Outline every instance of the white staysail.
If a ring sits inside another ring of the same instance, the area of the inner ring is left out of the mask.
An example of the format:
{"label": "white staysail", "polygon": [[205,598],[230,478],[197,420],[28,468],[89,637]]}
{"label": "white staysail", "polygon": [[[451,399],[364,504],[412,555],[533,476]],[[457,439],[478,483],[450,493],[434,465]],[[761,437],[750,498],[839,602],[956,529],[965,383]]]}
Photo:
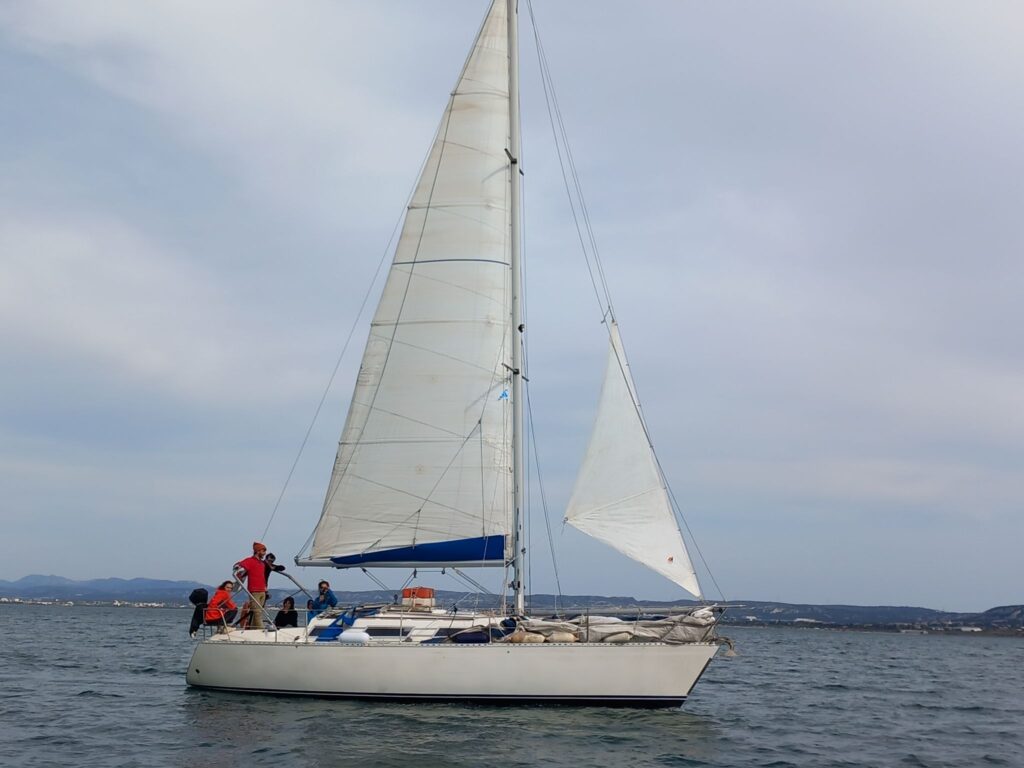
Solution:
{"label": "white staysail", "polygon": [[308,561],[334,565],[503,564],[509,555],[512,506],[512,409],[510,403],[512,288],[510,261],[509,56],[506,0],[496,0],[490,9],[441,120],[435,141],[407,212],[398,246],[371,328],[321,516],[313,537]]}
{"label": "white staysail", "polygon": [[565,521],[592,537],[609,545],[666,577],[696,596],[701,598],[701,590],[668,497],[667,491],[639,411],[635,390],[616,324],[610,320],[610,347],[607,367],[592,435],[565,517]]}

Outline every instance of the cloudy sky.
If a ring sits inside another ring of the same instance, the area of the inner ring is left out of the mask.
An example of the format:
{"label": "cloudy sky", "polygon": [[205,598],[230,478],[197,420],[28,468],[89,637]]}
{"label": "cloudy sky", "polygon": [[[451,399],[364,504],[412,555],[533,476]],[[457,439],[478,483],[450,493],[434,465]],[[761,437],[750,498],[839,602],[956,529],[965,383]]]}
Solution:
{"label": "cloudy sky", "polygon": [[[914,604],[961,610],[1024,601],[1024,307],[1024,11],[1017,2],[612,2],[535,0],[535,8],[645,410],[674,492],[727,599]],[[27,2],[0,5],[0,579],[29,574],[219,579],[264,527],[390,235],[486,5],[483,0],[357,2]],[[532,35],[524,18],[523,89],[532,396],[563,591],[671,598],[680,590],[559,523],[587,437],[604,361],[605,339],[568,211],[540,92]],[[366,327],[362,322],[267,538],[279,557],[291,558],[308,536],[319,512]],[[542,519],[534,516],[533,589],[554,589]],[[363,576],[334,574],[335,586],[364,588]]]}

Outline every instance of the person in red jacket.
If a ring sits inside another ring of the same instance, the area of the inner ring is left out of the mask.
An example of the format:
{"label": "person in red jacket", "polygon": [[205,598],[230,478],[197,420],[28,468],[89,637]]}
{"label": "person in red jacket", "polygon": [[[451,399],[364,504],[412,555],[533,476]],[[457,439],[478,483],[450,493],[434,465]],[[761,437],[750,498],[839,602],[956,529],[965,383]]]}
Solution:
{"label": "person in red jacket", "polygon": [[259,542],[253,542],[253,555],[235,564],[233,569],[236,577],[240,580],[244,579],[247,589],[251,596],[242,615],[247,615],[246,622],[246,628],[263,628],[263,607],[266,601],[267,573],[264,561],[267,550],[266,546]]}
{"label": "person in red jacket", "polygon": [[235,583],[229,579],[221,584],[208,604],[204,614],[204,622],[208,625],[216,625],[225,630],[227,624],[234,620],[237,611],[237,607],[230,597]]}

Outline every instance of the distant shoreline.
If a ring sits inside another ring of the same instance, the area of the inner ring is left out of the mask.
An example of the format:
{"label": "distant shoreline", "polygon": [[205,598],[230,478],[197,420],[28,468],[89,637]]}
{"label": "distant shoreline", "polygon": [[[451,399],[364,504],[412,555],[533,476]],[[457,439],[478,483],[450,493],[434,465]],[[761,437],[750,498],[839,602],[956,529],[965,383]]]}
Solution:
{"label": "distant shoreline", "polygon": [[[748,629],[792,629],[843,632],[864,632],[892,634],[968,637],[1014,637],[1024,639],[1024,627],[973,627],[933,625],[927,626],[909,626],[902,624],[835,624],[802,620],[787,622],[741,621],[734,619],[721,622],[720,627],[724,633],[733,628]],[[0,607],[8,606],[62,608],[106,608],[191,610],[193,606],[181,603],[139,601],[43,600],[0,598]],[[624,618],[634,614],[633,610],[613,610],[602,612],[611,615],[617,614]]]}
{"label": "distant shoreline", "polygon": [[[771,626],[913,633],[982,633],[1012,635],[1024,630],[1024,604],[997,606],[981,612],[954,612],[914,606],[886,605],[811,604],[756,600],[733,600],[719,604],[726,609],[722,626]],[[44,604],[121,606],[158,608],[171,607],[190,609],[189,596],[197,588],[212,594],[213,586],[193,581],[172,581],[140,577],[75,580],[55,575],[33,574],[13,582],[0,580],[0,604],[14,602]],[[640,599],[628,595],[558,594],[535,592],[526,596],[529,613],[534,616],[577,614],[612,615],[627,619],[642,615],[668,615],[690,611],[705,604],[691,598],[671,601]],[[465,608],[502,611],[502,595],[436,589],[436,605],[456,612]],[[385,588],[373,590],[334,590],[340,605],[391,604],[399,599],[396,591]],[[273,606],[290,593],[301,606],[306,602],[301,593],[279,578],[271,586],[268,600]]]}

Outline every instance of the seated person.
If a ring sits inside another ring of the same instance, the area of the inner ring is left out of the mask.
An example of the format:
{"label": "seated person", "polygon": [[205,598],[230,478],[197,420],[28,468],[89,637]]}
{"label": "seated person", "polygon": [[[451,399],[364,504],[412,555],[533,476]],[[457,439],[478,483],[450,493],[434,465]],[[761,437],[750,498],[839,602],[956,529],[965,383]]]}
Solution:
{"label": "seated person", "polygon": [[209,625],[215,625],[223,627],[234,620],[237,613],[237,607],[231,599],[234,583],[231,579],[222,583],[217,589],[213,597],[207,605],[204,615],[204,624]]}
{"label": "seated person", "polygon": [[297,611],[295,610],[294,599],[291,597],[285,597],[282,603],[282,607],[277,613],[274,620],[274,624],[276,628],[297,627]]}
{"label": "seated person", "polygon": [[336,597],[330,588],[329,582],[325,580],[318,583],[319,592],[316,598],[307,603],[307,607],[309,614],[309,620],[328,608],[336,607],[338,602]]}

